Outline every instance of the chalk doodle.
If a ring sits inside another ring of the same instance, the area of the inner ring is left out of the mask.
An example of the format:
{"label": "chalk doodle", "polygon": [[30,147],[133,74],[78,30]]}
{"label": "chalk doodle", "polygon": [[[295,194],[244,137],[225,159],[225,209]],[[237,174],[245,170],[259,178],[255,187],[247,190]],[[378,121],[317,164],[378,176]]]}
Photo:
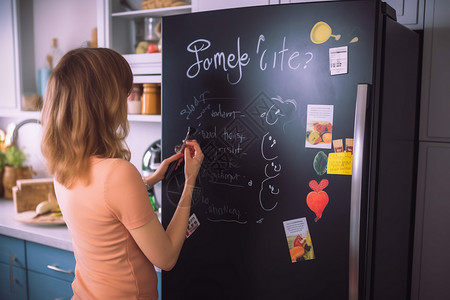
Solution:
{"label": "chalk doodle", "polygon": [[[265,160],[264,172],[265,178],[261,181],[259,193],[259,203],[261,208],[265,211],[271,211],[275,209],[279,203],[280,193],[280,189],[277,187],[275,178],[279,177],[282,172],[282,165],[276,161],[279,157],[279,154],[277,140],[269,130],[262,136],[260,147],[261,157]],[[297,110],[297,103],[292,99],[284,100],[279,96],[271,98],[272,104],[265,103],[266,110],[262,111],[259,116],[269,129],[280,122],[284,125],[288,120],[292,112]],[[258,222],[262,222],[261,218]]]}

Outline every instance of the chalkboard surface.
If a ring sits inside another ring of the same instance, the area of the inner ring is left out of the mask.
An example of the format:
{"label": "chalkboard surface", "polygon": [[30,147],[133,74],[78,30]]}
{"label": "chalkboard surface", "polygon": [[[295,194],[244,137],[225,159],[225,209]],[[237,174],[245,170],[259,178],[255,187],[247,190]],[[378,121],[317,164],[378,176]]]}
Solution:
{"label": "chalkboard surface", "polygon": [[[348,299],[348,280],[350,185],[351,177],[343,171],[332,174],[326,168],[335,149],[331,140],[342,140],[345,151],[346,139],[352,139],[357,83],[372,83],[376,1],[344,1],[255,7],[164,17],[163,22],[162,149],[164,158],[174,153],[174,147],[181,143],[189,126],[197,129],[194,138],[199,141],[205,157],[195,190],[191,211],[200,223],[185,241],[177,266],[171,271],[162,273],[162,299]],[[175,209],[184,184],[183,171],[181,167],[163,182],[163,225],[167,227]]]}

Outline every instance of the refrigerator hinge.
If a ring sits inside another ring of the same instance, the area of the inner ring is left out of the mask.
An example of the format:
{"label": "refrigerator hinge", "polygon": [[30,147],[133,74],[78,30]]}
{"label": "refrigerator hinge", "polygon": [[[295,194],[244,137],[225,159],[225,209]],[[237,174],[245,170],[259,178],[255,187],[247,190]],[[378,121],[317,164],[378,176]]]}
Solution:
{"label": "refrigerator hinge", "polygon": [[395,21],[397,21],[397,18],[395,9],[390,6],[390,5],[385,2],[381,2],[381,9],[382,13],[390,18]]}

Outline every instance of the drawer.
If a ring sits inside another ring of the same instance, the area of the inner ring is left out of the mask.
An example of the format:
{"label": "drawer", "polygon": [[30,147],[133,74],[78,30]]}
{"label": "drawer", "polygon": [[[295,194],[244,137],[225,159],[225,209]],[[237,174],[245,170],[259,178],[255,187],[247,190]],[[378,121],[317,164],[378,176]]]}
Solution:
{"label": "drawer", "polygon": [[26,242],[26,250],[28,270],[44,274],[67,281],[72,282],[74,278],[75,264],[75,260],[73,252],[63,250],[31,242]]}
{"label": "drawer", "polygon": [[70,282],[63,280],[50,276],[32,271],[28,271],[28,282],[29,300],[41,300],[56,299],[60,300],[65,299],[70,300],[73,295],[71,284]]}
{"label": "drawer", "polygon": [[13,262],[13,266],[17,267],[26,268],[25,251],[25,242],[22,240],[14,238],[8,236],[0,235],[0,263],[4,263],[9,265],[11,259]]}
{"label": "drawer", "polygon": [[9,264],[5,264],[0,262],[0,299],[27,300],[27,288],[26,273],[25,269],[17,267],[10,267]]}

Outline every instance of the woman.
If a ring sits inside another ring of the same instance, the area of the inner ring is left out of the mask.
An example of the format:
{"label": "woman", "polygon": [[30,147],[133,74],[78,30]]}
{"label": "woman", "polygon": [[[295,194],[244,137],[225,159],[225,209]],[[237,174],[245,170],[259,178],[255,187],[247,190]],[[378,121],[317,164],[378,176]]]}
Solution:
{"label": "woman", "polygon": [[[163,161],[159,169],[143,181],[139,171],[129,162],[130,153],[125,141],[128,131],[127,108],[127,96],[132,86],[133,76],[129,65],[121,55],[112,50],[104,48],[85,48],[70,51],[62,58],[49,79],[41,120],[43,125],[42,152],[47,161],[49,170],[54,176],[54,182],[57,199],[72,238],[76,262],[75,279],[72,285],[75,299],[157,299],[157,279],[154,265],[164,270],[169,270],[175,265],[185,238],[190,210],[193,189],[204,155],[196,141],[187,141],[184,154],[176,154]],[[153,211],[144,182],[151,186],[163,179],[169,164],[183,157],[185,161],[185,186],[177,208],[168,227],[164,230]]]}

